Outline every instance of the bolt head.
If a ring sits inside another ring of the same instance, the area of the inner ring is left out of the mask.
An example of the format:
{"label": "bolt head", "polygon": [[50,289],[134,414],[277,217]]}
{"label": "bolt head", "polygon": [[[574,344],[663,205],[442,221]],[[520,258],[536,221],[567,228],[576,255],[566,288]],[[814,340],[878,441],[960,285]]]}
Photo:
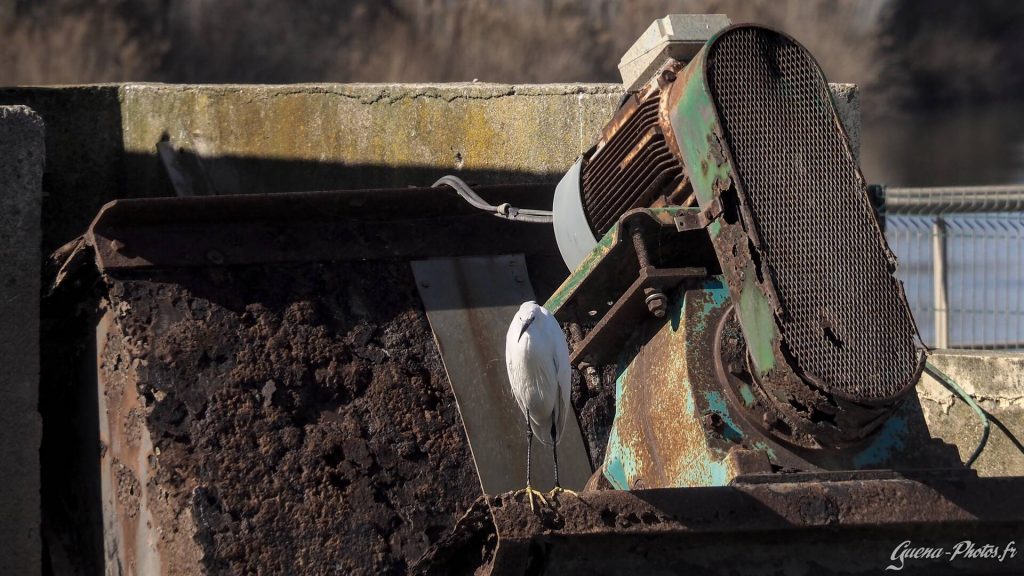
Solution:
{"label": "bolt head", "polygon": [[667,298],[661,291],[650,294],[646,299],[646,303],[649,311],[657,318],[661,318],[665,316],[667,311]]}

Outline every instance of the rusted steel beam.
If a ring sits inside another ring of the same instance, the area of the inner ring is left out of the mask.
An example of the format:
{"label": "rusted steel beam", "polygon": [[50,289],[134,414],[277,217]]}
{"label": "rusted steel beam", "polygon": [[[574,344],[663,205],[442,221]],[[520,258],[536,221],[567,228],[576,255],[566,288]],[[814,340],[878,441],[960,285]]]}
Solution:
{"label": "rusted steel beam", "polygon": [[[108,203],[94,219],[86,238],[95,248],[101,272],[132,268],[216,266],[262,263],[415,259],[439,256],[463,256],[514,253],[559,255],[551,227],[510,222],[470,207],[448,188],[412,188],[404,189],[310,192],[228,196],[119,200]],[[551,185],[530,185],[483,186],[476,190],[486,200],[524,206],[550,208],[553,191]]]}
{"label": "rusted steel beam", "polygon": [[[819,574],[878,574],[891,565],[902,565],[901,574],[1017,574],[1024,570],[1024,553],[999,558],[905,558],[900,562],[897,549],[907,539],[913,549],[922,546],[950,551],[966,540],[978,547],[988,544],[1002,548],[1018,538],[1024,525],[1024,501],[1017,496],[1024,485],[1021,478],[979,478],[968,472],[942,471],[901,475],[886,472],[777,475],[724,487],[659,490],[585,492],[578,497],[559,495],[553,505],[535,514],[521,496],[505,495],[485,498],[489,524],[478,505],[475,518],[463,518],[462,531],[451,535],[422,559],[417,570],[430,575],[453,566],[490,575],[699,573],[703,574],[776,573],[780,570]],[[497,536],[490,551],[481,535],[490,531]],[[484,560],[475,565],[467,559]]]}

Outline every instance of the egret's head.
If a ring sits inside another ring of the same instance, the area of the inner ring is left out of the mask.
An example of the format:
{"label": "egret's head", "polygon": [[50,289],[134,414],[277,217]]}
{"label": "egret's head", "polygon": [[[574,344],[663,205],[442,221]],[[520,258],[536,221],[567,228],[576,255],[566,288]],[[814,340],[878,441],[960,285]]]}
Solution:
{"label": "egret's head", "polygon": [[520,326],[520,331],[517,340],[521,340],[522,336],[533,322],[540,308],[535,301],[529,301],[523,303],[517,313],[515,318]]}

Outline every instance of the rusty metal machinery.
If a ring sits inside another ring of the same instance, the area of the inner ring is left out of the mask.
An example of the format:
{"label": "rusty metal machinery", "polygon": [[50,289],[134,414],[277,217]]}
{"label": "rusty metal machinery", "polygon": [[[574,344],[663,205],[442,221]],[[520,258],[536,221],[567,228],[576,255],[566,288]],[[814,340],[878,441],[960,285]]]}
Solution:
{"label": "rusty metal machinery", "polygon": [[693,195],[679,156],[669,121],[669,89],[683,65],[670,59],[640,92],[627,95],[613,118],[604,128],[597,144],[580,159],[557,187],[554,202],[555,231],[560,250],[569,268],[574,269],[625,212],[632,209],[680,204]]}
{"label": "rusty metal machinery", "polygon": [[895,266],[822,72],[810,54],[788,35],[761,26],[731,26],[714,35],[688,65],[669,60],[643,90],[628,99],[605,129],[600,140],[563,179],[556,192],[554,226],[562,257],[574,272],[547,303],[579,338],[571,360],[581,366],[617,363],[616,414],[602,471],[615,488],[724,485],[744,473],[959,466],[955,450],[929,438],[912,391],[926,360]]}

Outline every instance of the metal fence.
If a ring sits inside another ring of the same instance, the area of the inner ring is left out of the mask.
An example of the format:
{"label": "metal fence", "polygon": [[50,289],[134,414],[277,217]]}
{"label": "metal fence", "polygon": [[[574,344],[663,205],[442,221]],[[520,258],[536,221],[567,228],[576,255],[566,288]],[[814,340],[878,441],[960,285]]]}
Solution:
{"label": "metal fence", "polygon": [[909,301],[925,343],[937,348],[1024,349],[1024,185],[1014,186],[929,188],[872,187],[879,201],[888,242],[900,262],[896,274],[904,282]]}

